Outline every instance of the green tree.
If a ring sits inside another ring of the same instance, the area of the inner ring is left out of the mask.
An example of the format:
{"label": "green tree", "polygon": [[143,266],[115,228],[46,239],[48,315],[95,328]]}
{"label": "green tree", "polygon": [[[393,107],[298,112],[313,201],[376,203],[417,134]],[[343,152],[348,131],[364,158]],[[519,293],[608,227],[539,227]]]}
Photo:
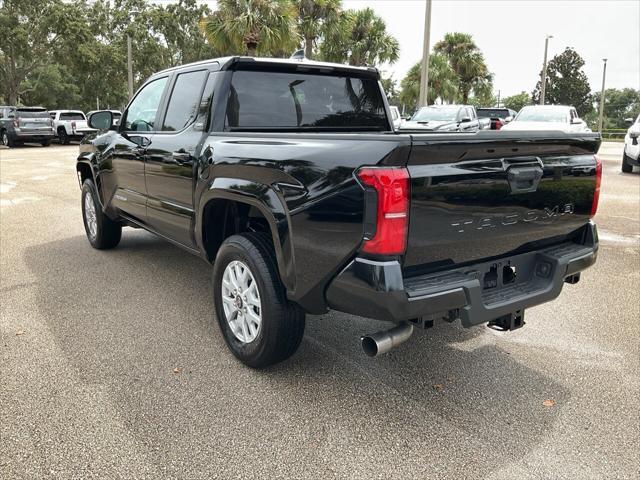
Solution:
{"label": "green tree", "polygon": [[[547,70],[545,96],[545,104],[557,104],[574,106],[580,116],[584,116],[593,110],[591,90],[587,77],[582,68],[585,63],[581,56],[573,48],[567,47],[563,52],[553,57],[547,65]],[[542,71],[540,71],[540,78],[532,94],[532,99],[535,104],[539,103],[541,92],[541,85]]]}
{"label": "green tree", "polygon": [[[640,112],[640,91],[632,88],[619,89],[611,88],[605,90],[605,98],[603,120],[604,128],[627,128],[624,118],[635,118]],[[593,113],[596,114],[599,107],[601,94],[598,92],[593,95],[594,104],[597,106]]]}
{"label": "green tree", "polygon": [[68,3],[61,0],[5,0],[0,10],[0,75],[4,81],[2,86],[4,93],[0,94],[9,104],[17,104],[23,96],[40,87],[40,80],[47,71],[47,66],[55,59],[77,54],[75,47],[88,40],[91,34],[83,18],[80,1]]}
{"label": "green tree", "polygon": [[[427,95],[427,104],[433,104],[439,99],[444,102],[450,103],[455,102],[458,94],[458,78],[448,62],[447,58],[439,54],[431,54],[429,58],[429,83]],[[421,71],[421,61],[413,65],[401,82],[400,102],[404,105],[411,111],[415,110],[418,104],[420,91]]]}
{"label": "green tree", "polygon": [[382,85],[388,100],[390,104],[394,105],[398,103],[399,99],[399,93],[397,89],[397,81],[391,77],[387,77],[383,75],[381,77],[381,83]]}
{"label": "green tree", "polygon": [[207,5],[198,4],[196,0],[180,0],[176,3],[163,6],[156,5],[151,7],[149,13],[153,36],[162,44],[166,46],[166,62],[171,66],[197,61],[218,56],[218,52],[206,42],[206,38],[199,26],[199,20],[212,14]]}
{"label": "green tree", "polygon": [[351,65],[375,65],[386,62],[393,63],[399,58],[399,42],[387,32],[384,20],[376,15],[370,7],[360,10],[347,10],[340,15],[335,28],[325,34],[324,39],[320,47],[321,56],[324,60],[341,63],[347,63]]}
{"label": "green tree", "polygon": [[445,38],[434,45],[434,52],[445,56],[448,60],[451,67],[458,77],[458,87],[460,100],[464,103],[468,103],[472,91],[475,96],[487,98],[491,94],[493,77],[489,71],[482,53],[473,40],[470,34],[455,32],[445,34]]}
{"label": "green tree", "polygon": [[218,10],[201,21],[201,27],[213,47],[220,52],[238,53],[253,56],[257,54],[270,56],[282,51],[293,51],[298,44],[298,39],[295,18],[295,8],[289,0],[218,0]]}
{"label": "green tree", "polygon": [[502,102],[505,108],[509,108],[517,112],[523,107],[532,103],[530,95],[523,90],[521,93],[507,97],[503,98]]}
{"label": "green tree", "polygon": [[159,70],[179,64],[217,56],[217,52],[207,43],[199,27],[200,18],[210,14],[210,9],[194,0],[182,0],[167,6],[155,5],[142,0],[36,0],[28,1],[8,0],[0,5],[0,74],[0,97],[4,103],[42,104],[48,108],[69,108],[94,109],[98,98],[101,107],[121,108],[128,100],[126,42],[128,34],[132,39],[134,86],[138,85],[151,74]]}
{"label": "green tree", "polygon": [[317,47],[319,39],[326,33],[331,31],[338,27],[338,20],[341,10],[341,0],[295,0],[295,4],[297,11],[297,20],[298,30],[304,43],[305,57],[312,60],[314,54],[314,47]]}

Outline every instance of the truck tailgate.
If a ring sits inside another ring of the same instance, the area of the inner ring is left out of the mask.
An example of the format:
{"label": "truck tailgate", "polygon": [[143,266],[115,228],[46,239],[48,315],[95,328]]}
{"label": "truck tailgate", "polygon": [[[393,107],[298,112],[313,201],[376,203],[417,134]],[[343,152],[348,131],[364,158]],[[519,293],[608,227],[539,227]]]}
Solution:
{"label": "truck tailgate", "polygon": [[595,188],[595,156],[601,140],[597,134],[568,134],[561,132],[522,132],[482,131],[475,134],[412,134],[412,147],[407,166],[411,180],[411,197],[408,244],[403,266],[435,271],[457,265],[529,250],[544,244],[564,241],[586,224],[590,217]]}

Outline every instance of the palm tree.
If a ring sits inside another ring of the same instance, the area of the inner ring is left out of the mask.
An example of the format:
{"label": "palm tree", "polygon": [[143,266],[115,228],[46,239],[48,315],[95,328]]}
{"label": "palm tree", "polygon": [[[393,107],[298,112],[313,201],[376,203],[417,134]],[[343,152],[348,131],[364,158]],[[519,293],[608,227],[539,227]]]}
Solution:
{"label": "palm tree", "polygon": [[385,62],[394,63],[399,57],[399,42],[386,31],[386,25],[383,19],[377,16],[371,8],[366,8],[361,10],[347,10],[340,15],[338,25],[331,32],[327,32],[320,48],[321,55],[325,60],[354,65],[374,65]]}
{"label": "palm tree", "polygon": [[313,58],[313,53],[314,45],[323,34],[336,28],[341,9],[341,0],[295,0],[294,4],[297,8],[297,16],[298,30],[304,42],[305,57],[309,59]]}
{"label": "palm tree", "polygon": [[[431,54],[429,58],[429,82],[427,96],[427,103],[431,104],[435,103],[437,99],[447,102],[455,102],[458,94],[458,77],[449,64],[445,56],[438,54]],[[421,74],[421,62],[418,62],[410,69],[405,77],[401,82],[400,102],[412,109],[416,107],[419,99]]]}
{"label": "palm tree", "polygon": [[459,83],[459,92],[462,102],[467,103],[471,91],[478,92],[484,90],[490,89],[492,84],[492,75],[489,71],[482,53],[473,40],[471,35],[458,32],[446,34],[444,39],[435,44],[434,51],[446,57],[451,67],[458,77]]}
{"label": "palm tree", "polygon": [[268,56],[273,55],[277,52],[289,52],[294,50],[298,43],[295,21],[295,9],[290,0],[218,0],[218,9],[212,15],[201,20],[200,25],[208,40],[215,49],[227,53],[240,53],[253,56],[257,54]]}

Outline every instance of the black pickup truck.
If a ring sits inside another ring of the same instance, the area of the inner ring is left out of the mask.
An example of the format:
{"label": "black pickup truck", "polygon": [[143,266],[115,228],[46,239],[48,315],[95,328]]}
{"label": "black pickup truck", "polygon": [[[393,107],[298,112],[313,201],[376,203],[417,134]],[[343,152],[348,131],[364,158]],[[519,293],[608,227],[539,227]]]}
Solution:
{"label": "black pickup truck", "polygon": [[83,141],[77,163],[84,223],[90,244],[102,250],[117,246],[123,226],[144,228],[213,264],[213,292],[216,318],[230,350],[245,364],[258,368],[283,360],[295,352],[303,336],[306,313],[319,314],[332,309],[390,322],[390,330],[362,337],[362,348],[371,356],[382,353],[409,337],[415,327],[429,327],[437,320],[460,320],[465,327],[486,323],[503,331],[523,326],[524,309],[558,297],[564,283],[577,283],[581,272],[595,262],[598,248],[597,231],[591,220],[597,207],[602,166],[595,154],[600,142],[598,135],[555,132],[522,132],[430,133],[393,130],[389,108],[375,69],[302,61],[230,57],[164,70],[143,83],[115,127],[109,111],[92,113],[89,123],[99,131]]}

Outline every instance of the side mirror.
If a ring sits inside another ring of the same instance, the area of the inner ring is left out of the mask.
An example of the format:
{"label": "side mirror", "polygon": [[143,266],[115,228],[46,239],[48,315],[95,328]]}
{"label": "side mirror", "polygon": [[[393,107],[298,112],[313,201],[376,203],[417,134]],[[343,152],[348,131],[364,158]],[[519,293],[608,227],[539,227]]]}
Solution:
{"label": "side mirror", "polygon": [[633,125],[634,121],[633,118],[626,118],[625,120],[624,118],[624,123],[628,126],[629,126]]}
{"label": "side mirror", "polygon": [[634,129],[636,130],[631,130],[629,133],[630,138],[635,139],[637,139],[640,135],[640,130]]}
{"label": "side mirror", "polygon": [[513,118],[512,116],[507,116],[507,117],[503,119],[503,123],[505,123],[505,124],[510,122],[514,119]]}
{"label": "side mirror", "polygon": [[97,111],[90,115],[88,123],[90,127],[99,130],[109,130],[113,123],[113,116],[112,112],[106,110],[104,111]]}
{"label": "side mirror", "polygon": [[578,118],[575,118],[571,120],[571,124],[574,125],[578,125],[583,123],[583,121],[582,120]]}
{"label": "side mirror", "polygon": [[463,117],[460,121],[460,123],[464,123],[471,122],[471,119],[468,117]]}

